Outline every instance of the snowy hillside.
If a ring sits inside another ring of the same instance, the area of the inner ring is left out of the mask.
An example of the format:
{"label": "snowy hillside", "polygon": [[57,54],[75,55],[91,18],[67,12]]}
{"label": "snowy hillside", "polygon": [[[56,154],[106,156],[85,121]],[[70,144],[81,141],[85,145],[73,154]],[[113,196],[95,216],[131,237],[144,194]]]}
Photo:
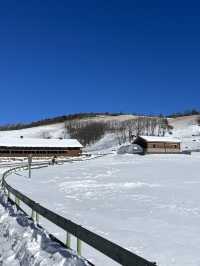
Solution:
{"label": "snowy hillside", "polygon": [[[182,149],[200,149],[200,126],[198,126],[196,121],[197,117],[196,115],[192,116],[188,116],[175,118],[169,118],[168,121],[171,126],[173,126],[173,130],[171,130],[173,136],[181,139],[183,143],[182,144]],[[56,124],[48,125],[18,130],[6,131],[0,131],[0,137],[18,137],[22,136],[32,138],[71,138],[66,130],[64,123],[58,123]],[[86,148],[87,151],[99,151],[97,152],[103,151],[110,152],[118,146],[118,139],[116,134],[108,133],[101,139],[93,145]],[[137,118],[137,116],[129,115],[122,115],[118,116],[101,116],[93,118],[83,119],[80,121],[99,121],[103,122],[110,121],[124,121]]]}
{"label": "snowy hillside", "polygon": [[[200,126],[198,126],[197,121],[197,116],[193,115],[195,116],[188,116],[176,118],[169,118],[168,121],[169,125],[173,126],[173,128],[171,131],[172,135],[168,133],[165,135],[175,137],[181,140],[182,142],[181,146],[182,150],[200,150]],[[101,152],[99,151],[106,152],[111,152],[116,149],[119,145],[118,138],[116,134],[106,134],[102,139],[93,145],[86,147],[86,150],[90,152]]]}
{"label": "snowy hillside", "polygon": [[[32,138],[48,138],[46,137],[54,138],[65,137],[65,138],[69,137],[66,133],[64,123],[58,123],[54,124],[48,125],[33,127],[34,128],[29,128],[17,130],[4,131],[0,131],[0,137],[6,136],[7,137],[18,137],[22,136]],[[116,120],[120,121],[124,121],[133,118],[137,117],[136,116],[130,115],[121,115],[119,116],[99,116],[92,118],[85,119],[81,119],[82,122],[87,121],[103,122]]]}
{"label": "snowy hillside", "polygon": [[55,124],[49,125],[35,127],[31,128],[17,130],[5,131],[0,131],[0,137],[18,137],[23,136],[27,138],[46,138],[50,137],[51,138],[68,137],[68,135],[65,136],[66,132],[64,128],[64,123],[59,123]]}
{"label": "snowy hillside", "polygon": [[197,117],[195,114],[194,116],[190,116],[180,117],[172,119],[169,119],[169,123],[173,126],[173,136],[180,138],[182,141],[182,148],[185,149],[192,149],[190,150],[200,149],[200,126],[198,126],[197,121]]}

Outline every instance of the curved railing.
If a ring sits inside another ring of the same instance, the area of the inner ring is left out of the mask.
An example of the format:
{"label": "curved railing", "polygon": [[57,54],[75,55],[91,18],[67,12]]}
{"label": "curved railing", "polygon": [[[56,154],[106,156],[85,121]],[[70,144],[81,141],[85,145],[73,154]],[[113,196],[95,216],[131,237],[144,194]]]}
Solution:
{"label": "curved railing", "polygon": [[[20,200],[25,204],[31,208],[32,212],[31,216],[34,221],[39,225],[39,215],[43,216],[54,224],[63,229],[66,233],[66,247],[71,249],[71,234],[77,238],[77,251],[78,255],[81,255],[81,247],[82,241],[86,243],[90,246],[122,265],[127,266],[155,266],[156,264],[145,259],[100,236],[77,224],[65,218],[42,206],[17,190],[12,187],[6,182],[6,178],[13,173],[20,170],[24,170],[28,169],[28,165],[22,165],[5,171],[2,177],[1,184],[4,191],[8,197],[8,201],[9,200],[13,202],[20,208]],[[35,167],[41,167],[47,165],[47,162],[42,164],[35,164]],[[11,198],[11,194],[13,194],[15,198],[14,202]]]}

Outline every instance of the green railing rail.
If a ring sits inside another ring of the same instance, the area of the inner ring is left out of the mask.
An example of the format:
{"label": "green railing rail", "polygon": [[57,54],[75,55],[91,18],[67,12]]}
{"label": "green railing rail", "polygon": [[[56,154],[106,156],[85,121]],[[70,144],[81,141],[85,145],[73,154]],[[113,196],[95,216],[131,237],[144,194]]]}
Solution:
{"label": "green railing rail", "polygon": [[[20,170],[24,170],[28,169],[28,165],[20,166],[5,171],[2,177],[1,184],[4,191],[7,195],[10,200],[12,193],[15,197],[15,204],[20,208],[20,201],[21,201],[32,209],[31,217],[39,225],[39,214],[45,218],[64,230],[66,233],[66,247],[71,249],[71,234],[77,238],[77,251],[78,255],[81,255],[81,249],[82,241],[86,243],[90,246],[99,251],[116,262],[124,266],[154,266],[157,264],[155,262],[151,262],[108,240],[85,228],[80,225],[73,222],[65,218],[42,206],[17,190],[12,187],[6,182],[6,178],[13,173]],[[35,167],[40,167],[48,165],[44,163],[35,165]]]}

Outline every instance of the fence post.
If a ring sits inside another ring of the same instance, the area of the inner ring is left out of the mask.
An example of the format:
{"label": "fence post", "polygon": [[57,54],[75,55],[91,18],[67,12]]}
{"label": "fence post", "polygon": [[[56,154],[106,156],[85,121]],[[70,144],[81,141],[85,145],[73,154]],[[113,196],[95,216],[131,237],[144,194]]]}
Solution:
{"label": "fence post", "polygon": [[29,154],[28,159],[28,164],[29,174],[29,178],[31,178],[31,168],[32,158],[32,154]]}
{"label": "fence post", "polygon": [[36,212],[35,211],[36,215],[36,223],[40,224],[39,223],[39,214]]}
{"label": "fence post", "polygon": [[15,197],[15,203],[17,210],[19,209],[20,201],[16,195]]}
{"label": "fence post", "polygon": [[33,221],[35,220],[35,212],[32,208],[32,212],[31,216]]}
{"label": "fence post", "polygon": [[71,236],[69,232],[66,232],[67,236],[66,234],[66,244],[67,248],[70,248],[71,246]]}
{"label": "fence post", "polygon": [[77,252],[80,257],[81,255],[81,241],[78,237],[77,239]]}

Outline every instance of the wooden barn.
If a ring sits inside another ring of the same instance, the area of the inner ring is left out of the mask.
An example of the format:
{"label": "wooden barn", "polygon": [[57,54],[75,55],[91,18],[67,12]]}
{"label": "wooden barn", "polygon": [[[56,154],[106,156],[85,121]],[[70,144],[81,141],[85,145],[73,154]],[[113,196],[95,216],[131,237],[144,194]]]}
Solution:
{"label": "wooden barn", "polygon": [[57,156],[80,156],[82,152],[82,145],[75,139],[53,139],[19,138],[7,138],[1,137],[0,140],[0,156],[3,157],[28,157],[26,156],[31,155],[34,157],[51,157],[56,155]]}
{"label": "wooden barn", "polygon": [[137,144],[143,148],[144,154],[155,153],[180,153],[181,151],[181,141],[178,139],[170,137],[166,137],[148,136],[138,136],[134,141],[135,144]]}

